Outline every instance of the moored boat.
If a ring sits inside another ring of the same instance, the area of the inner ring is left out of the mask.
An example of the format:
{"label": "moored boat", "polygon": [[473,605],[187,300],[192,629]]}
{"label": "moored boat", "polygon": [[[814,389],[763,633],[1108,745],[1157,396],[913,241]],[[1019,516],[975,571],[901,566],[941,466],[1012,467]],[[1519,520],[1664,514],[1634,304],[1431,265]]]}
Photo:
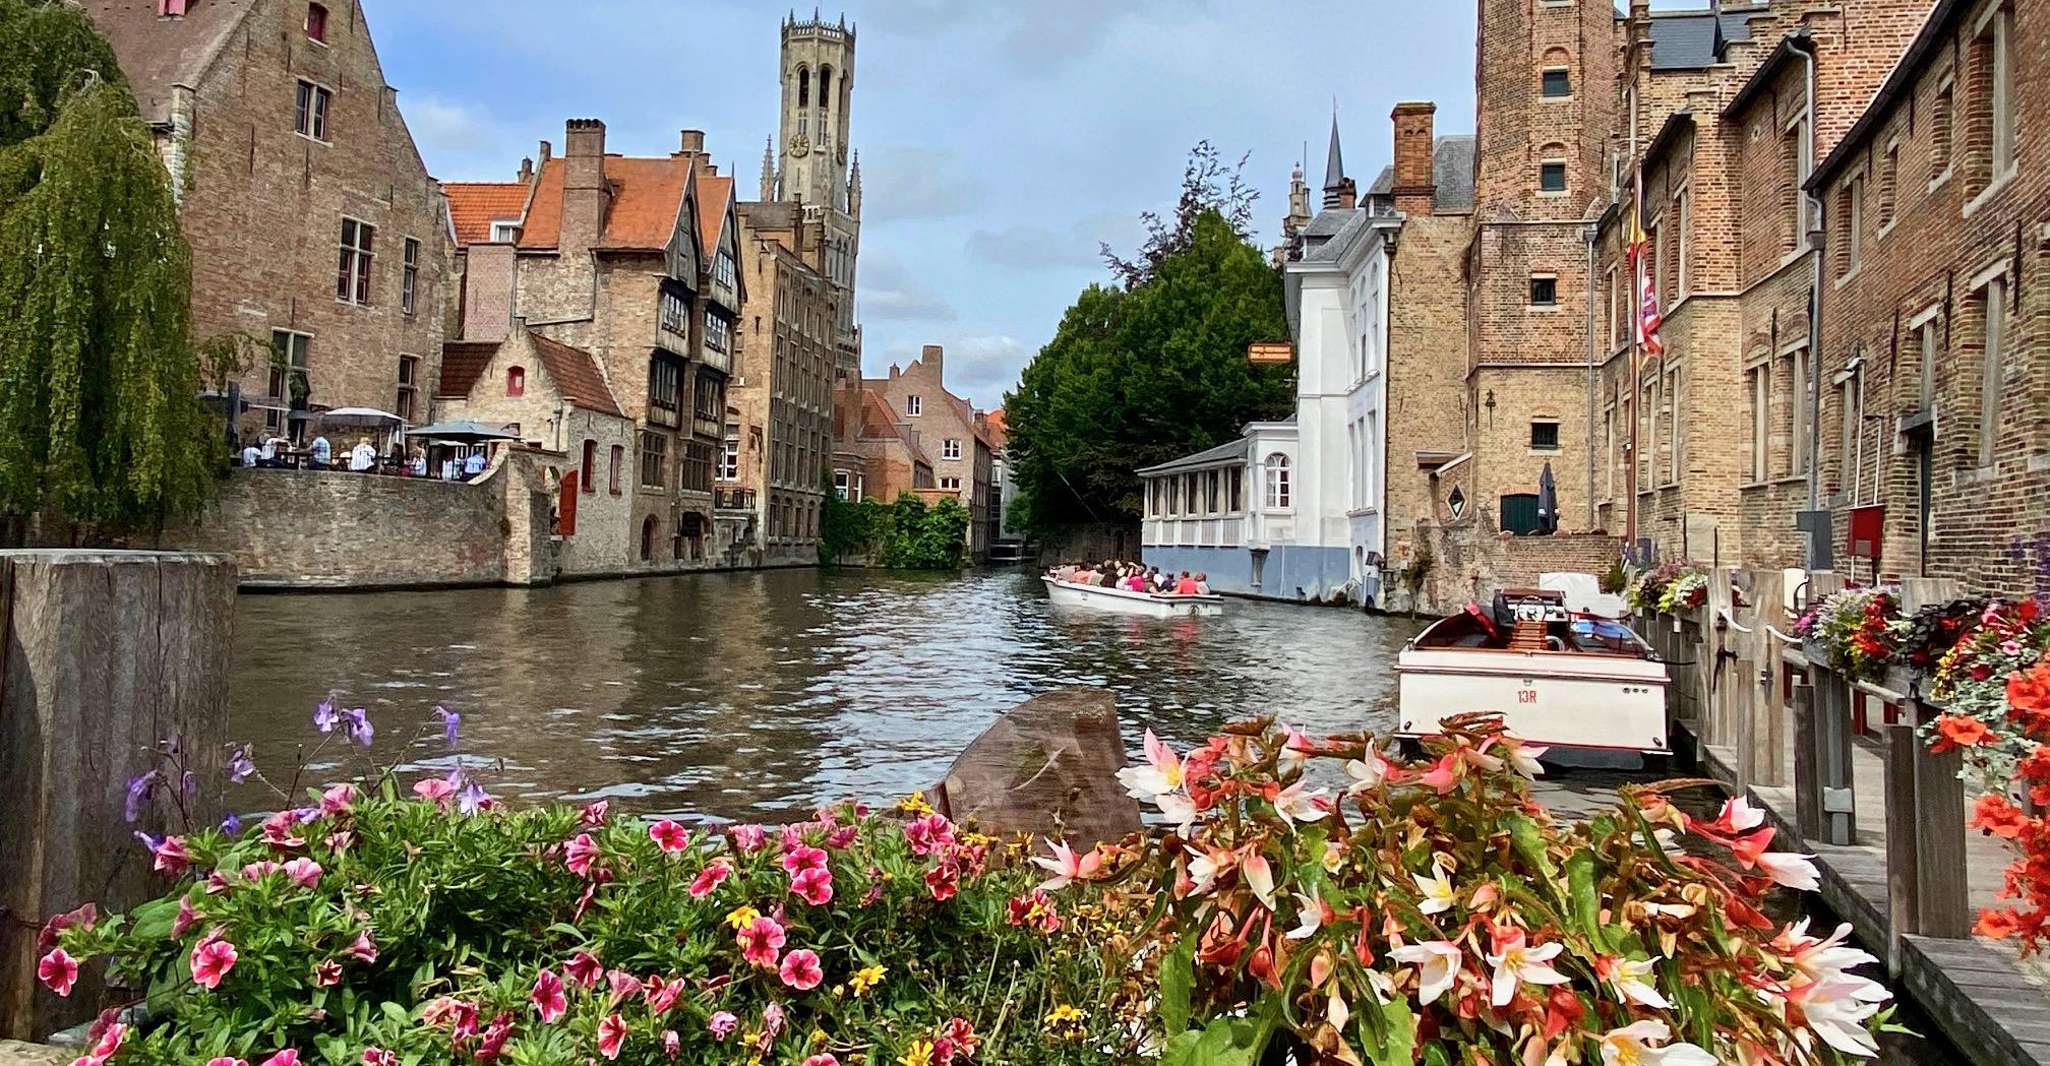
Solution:
{"label": "moored boat", "polygon": [[1574,752],[1607,752],[1663,755],[1671,753],[1665,697],[1669,678],[1666,665],[1621,622],[1568,611],[1562,594],[1554,590],[1506,590],[1497,594],[1490,611],[1475,604],[1430,626],[1398,655],[1400,737],[1434,736],[1442,719],[1464,712],[1500,713],[1509,732],[1533,744]]}
{"label": "moored boat", "polygon": [[1059,605],[1084,607],[1107,612],[1162,618],[1215,616],[1223,613],[1223,597],[1213,594],[1180,595],[1147,593],[1067,582],[1049,576],[1041,578],[1047,586],[1050,602]]}

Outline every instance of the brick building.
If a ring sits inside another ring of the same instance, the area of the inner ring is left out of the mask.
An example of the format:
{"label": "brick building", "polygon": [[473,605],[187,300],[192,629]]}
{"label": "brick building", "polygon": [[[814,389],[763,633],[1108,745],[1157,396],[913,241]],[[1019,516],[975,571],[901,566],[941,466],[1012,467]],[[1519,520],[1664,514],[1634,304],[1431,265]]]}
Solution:
{"label": "brick building", "polygon": [[823,272],[830,245],[826,226],[793,202],[750,202],[740,205],[741,227],[749,265],[749,299],[742,325],[745,355],[729,395],[737,418],[728,428],[722,483],[753,494],[767,561],[814,562],[817,556],[818,523],[828,480],[833,441],[832,391],[838,364],[836,290]]}
{"label": "brick building", "polygon": [[836,23],[827,23],[815,14],[810,20],[792,14],[781,23],[778,75],[780,99],[778,140],[765,147],[760,180],[759,202],[792,204],[806,222],[818,226],[820,256],[815,266],[830,285],[836,379],[855,377],[861,373],[861,330],[855,319],[855,286],[860,240],[862,189],[858,152],[851,150],[851,124],[857,31],[842,18]]}
{"label": "brick building", "polygon": [[[1821,202],[1824,233],[1817,466],[1823,506],[1831,510],[1836,569],[1862,577],[1924,575],[1958,578],[1974,588],[2011,596],[2050,595],[2050,293],[2039,281],[2050,254],[2050,124],[2050,73],[2033,62],[2050,51],[2050,9],[2034,3],[1941,0],[1862,113],[1842,117],[1848,126],[1816,167],[1807,188]],[[1870,507],[1882,534],[1869,548],[1851,543],[1852,511]]]}
{"label": "brick building", "polygon": [[969,512],[968,546],[970,555],[979,559],[988,552],[992,494],[993,450],[983,422],[970,404],[944,387],[944,350],[938,345],[925,345],[920,358],[904,368],[892,363],[886,378],[865,378],[860,389],[879,400],[914,431],[919,445],[929,457],[938,490],[956,497]]}
{"label": "brick building", "polygon": [[381,68],[368,25],[357,0],[93,0],[84,7],[113,48],[174,179],[183,229],[192,250],[193,331],[200,338],[239,334],[273,346],[277,360],[249,367],[238,383],[249,408],[236,427],[245,437],[267,432],[302,437],[309,420],[292,414],[353,405],[390,411],[416,423],[428,420],[423,388],[439,376],[450,248],[449,219],[441,189],[426,170]]}
{"label": "brick building", "polygon": [[892,409],[884,398],[864,388],[863,379],[856,375],[836,385],[833,396],[834,450],[830,461],[835,492],[843,499],[854,503],[870,497],[889,504],[906,492],[920,495],[937,490],[932,458],[908,420]]}
{"label": "brick building", "polygon": [[667,569],[709,566],[732,545],[714,540],[713,472],[725,439],[726,385],[738,343],[736,324],[746,293],[740,266],[740,231],[731,178],[720,174],[705,152],[702,132],[683,130],[677,151],[654,158],[608,153],[604,123],[582,118],[567,122],[562,156],[543,141],[538,165],[522,163],[519,182],[526,190],[518,217],[504,217],[515,196],[496,182],[456,186],[451,199],[461,224],[462,293],[460,319],[464,340],[498,340],[518,321],[542,336],[589,354],[622,413],[636,424],[628,533],[637,567]]}

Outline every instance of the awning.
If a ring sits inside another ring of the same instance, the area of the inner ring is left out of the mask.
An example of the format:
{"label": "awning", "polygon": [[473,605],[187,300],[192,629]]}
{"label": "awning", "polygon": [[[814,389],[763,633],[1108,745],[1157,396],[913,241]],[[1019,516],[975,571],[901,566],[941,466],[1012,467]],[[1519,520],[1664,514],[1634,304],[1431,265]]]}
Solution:
{"label": "awning", "polygon": [[345,407],[319,412],[319,418],[324,424],[339,425],[371,425],[380,426],[390,423],[403,423],[404,419],[393,413],[365,407]]}
{"label": "awning", "polygon": [[451,421],[405,430],[406,437],[425,438],[464,443],[519,440],[518,435],[504,430],[473,421]]}

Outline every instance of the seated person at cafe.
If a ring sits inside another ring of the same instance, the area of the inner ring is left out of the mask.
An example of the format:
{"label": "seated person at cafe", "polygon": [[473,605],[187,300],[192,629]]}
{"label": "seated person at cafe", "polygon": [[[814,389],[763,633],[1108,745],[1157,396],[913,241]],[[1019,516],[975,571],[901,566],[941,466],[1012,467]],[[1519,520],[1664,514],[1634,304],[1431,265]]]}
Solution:
{"label": "seated person at cafe", "polygon": [[473,480],[484,472],[487,464],[486,454],[480,449],[474,451],[463,461],[464,480]]}
{"label": "seated person at cafe", "polygon": [[367,437],[360,439],[351,451],[349,468],[353,472],[368,472],[374,468],[377,458],[376,450]]}
{"label": "seated person at cafe", "polygon": [[261,459],[261,453],[254,442],[244,444],[240,452],[241,465],[247,468],[259,466]]}
{"label": "seated person at cafe", "polygon": [[259,458],[259,466],[276,467],[282,465],[278,457],[279,446],[284,445],[289,449],[289,442],[277,436],[270,436],[264,439]]}
{"label": "seated person at cafe", "polygon": [[316,437],[310,446],[310,468],[317,470],[324,470],[330,467],[332,456],[332,449],[329,441],[323,434]]}
{"label": "seated person at cafe", "polygon": [[412,477],[424,478],[427,474],[428,468],[426,456],[424,449],[415,448],[412,453],[408,469]]}

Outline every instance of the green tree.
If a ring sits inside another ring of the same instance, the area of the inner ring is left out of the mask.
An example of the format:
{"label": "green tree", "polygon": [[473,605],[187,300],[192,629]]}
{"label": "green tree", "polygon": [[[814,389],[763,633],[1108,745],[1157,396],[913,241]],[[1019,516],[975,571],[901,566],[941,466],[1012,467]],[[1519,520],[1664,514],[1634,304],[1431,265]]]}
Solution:
{"label": "green tree", "polygon": [[113,61],[80,9],[69,4],[0,0],[0,93],[23,104],[0,119],[0,309],[0,507],[0,514],[52,513],[74,522],[88,541],[159,527],[169,518],[194,512],[205,501],[217,455],[213,421],[198,399],[202,371],[190,335],[190,254],[180,229],[168,175]]}
{"label": "green tree", "polygon": [[1040,351],[1006,401],[1010,457],[1020,490],[1015,506],[1034,534],[1057,538],[1064,528],[1093,524],[1125,529],[1138,520],[1142,507],[1136,470],[1235,439],[1248,421],[1285,417],[1293,406],[1294,368],[1251,365],[1245,353],[1250,342],[1287,337],[1282,279],[1248,233],[1252,192],[1220,165],[1207,143],[1194,150],[1172,221],[1146,216],[1149,237],[1133,261],[1105,253],[1119,284],[1089,286],[1068,309],[1052,341]]}

